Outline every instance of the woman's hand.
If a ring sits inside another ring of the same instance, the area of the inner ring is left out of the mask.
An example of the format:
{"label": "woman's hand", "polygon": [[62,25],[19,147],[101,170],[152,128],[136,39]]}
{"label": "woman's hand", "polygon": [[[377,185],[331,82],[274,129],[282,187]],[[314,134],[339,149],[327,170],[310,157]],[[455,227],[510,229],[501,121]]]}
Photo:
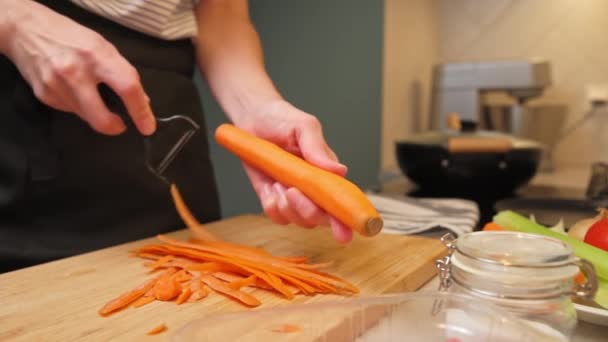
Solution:
{"label": "woman's hand", "polygon": [[[317,118],[300,110],[283,100],[270,102],[259,110],[260,115],[249,115],[237,124],[243,129],[259,137],[272,142],[290,152],[303,158],[312,164],[341,176],[346,174],[348,168],[339,162],[336,155],[327,144],[323,135],[321,124]],[[352,231],[337,220],[327,214],[296,188],[287,188],[259,171],[245,164],[245,169],[259,198],[267,216],[277,223],[282,224],[293,223],[306,228],[312,228],[322,224],[330,223],[335,239],[344,243],[349,242],[352,238]]]}
{"label": "woman's hand", "polygon": [[[259,37],[250,20],[247,0],[214,1],[210,0],[199,0],[195,11],[198,24],[198,36],[194,41],[197,51],[198,65],[214,96],[230,120],[237,126],[257,136],[268,140],[322,168],[342,176],[346,173],[346,167],[338,162],[336,155],[328,146],[324,138],[321,125],[315,117],[296,108],[285,101],[274,86],[264,67],[263,53]],[[245,169],[268,217],[280,224],[293,223],[303,227],[313,227],[326,223],[330,224],[336,240],[346,243],[352,239],[352,231],[337,220],[331,217],[298,190],[294,188],[287,188],[252,167],[245,165]]]}
{"label": "woman's hand", "polygon": [[120,117],[109,111],[100,96],[97,86],[101,83],[108,85],[123,101],[138,130],[147,136],[155,131],[156,123],[149,104],[149,99],[145,93],[136,70],[127,60],[122,57],[114,46],[97,33],[35,2],[28,0],[10,1],[0,1],[4,9],[0,17],[0,51],[9,57],[32,88],[36,97],[42,102],[55,109],[76,114],[98,132],[110,135],[121,134],[126,128]]}

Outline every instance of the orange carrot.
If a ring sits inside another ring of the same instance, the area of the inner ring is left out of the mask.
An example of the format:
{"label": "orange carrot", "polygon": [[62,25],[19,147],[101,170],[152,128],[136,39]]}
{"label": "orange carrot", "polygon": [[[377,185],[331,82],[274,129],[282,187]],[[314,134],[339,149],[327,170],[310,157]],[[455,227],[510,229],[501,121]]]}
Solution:
{"label": "orange carrot", "polygon": [[181,287],[176,280],[176,278],[171,274],[162,275],[154,285],[154,297],[159,300],[164,301],[168,301],[178,296],[181,292]]}
{"label": "orange carrot", "polygon": [[156,298],[152,296],[142,296],[144,297],[140,297],[139,299],[132,303],[132,307],[137,308],[148,304],[156,300]]}
{"label": "orange carrot", "polygon": [[166,264],[174,258],[174,256],[172,255],[167,255],[163,257],[162,257],[151,264],[148,266],[153,269],[153,270],[161,267]]}
{"label": "orange carrot", "polygon": [[261,302],[256,298],[246,293],[239,290],[235,290],[230,288],[227,284],[210,275],[203,274],[200,279],[212,289],[217,292],[228,296],[233,298],[249,306],[255,307],[261,305]]}
{"label": "orange carrot", "polygon": [[493,222],[489,222],[484,226],[483,231],[505,231],[505,229]]}
{"label": "orange carrot", "polygon": [[167,330],[166,324],[162,323],[161,324],[155,327],[147,332],[147,335],[155,335],[163,332]]}
{"label": "orange carrot", "polygon": [[[172,244],[164,248],[171,253],[195,259],[199,259],[207,261],[218,261],[230,264],[252,274],[255,274],[288,298],[292,298],[293,294],[283,286],[282,282],[271,281],[267,278],[274,273],[279,274],[285,278],[287,277],[298,278],[292,283],[305,292],[311,291],[299,284],[303,283],[296,280],[299,279],[319,290],[327,291],[333,287],[337,288],[340,294],[353,294],[358,292],[357,288],[345,281],[316,270],[307,270],[294,267],[279,260],[268,260],[261,258],[255,259],[242,257],[237,254],[225,252],[226,255],[220,255],[213,253],[208,253],[214,250],[209,250],[205,247],[197,245],[187,248],[189,244],[185,243],[181,243],[164,236],[158,236],[161,241]],[[267,275],[260,271],[268,271]]]}
{"label": "orange carrot", "polygon": [[299,268],[275,258],[259,256],[243,256],[231,251],[218,250],[210,247],[180,242],[159,234],[158,239],[170,245],[167,249],[184,256],[192,258],[204,258],[209,261],[220,261],[237,266],[245,266],[258,267],[262,265],[264,269],[282,273],[306,279],[310,281],[324,281],[354,293],[358,290],[354,286],[342,280],[338,280],[334,277],[327,276],[322,272],[315,270],[308,270]]}
{"label": "orange carrot", "polygon": [[238,290],[244,287],[250,286],[256,283],[257,277],[253,275],[246,278],[240,279],[229,283],[228,286],[233,289]]}
{"label": "orange carrot", "polygon": [[286,186],[297,188],[323,209],[353,230],[364,236],[374,236],[381,231],[383,224],[382,218],[364,193],[353,183],[342,177],[318,167],[268,141],[264,140],[242,130],[231,124],[222,124],[216,129],[215,136],[216,141],[225,148],[236,155],[247,164],[261,171]]}
{"label": "orange carrot", "polygon": [[178,297],[176,301],[177,304],[179,305],[183,303],[187,300],[188,300],[191,295],[192,295],[192,291],[189,286],[187,286],[183,288],[181,293]]}
{"label": "orange carrot", "polygon": [[230,265],[223,265],[222,263],[216,262],[204,262],[202,263],[195,263],[191,265],[186,266],[186,270],[191,271],[197,271],[214,272],[224,270],[230,267],[228,266]]}
{"label": "orange carrot", "polygon": [[190,287],[192,292],[192,294],[188,300],[190,302],[197,301],[207,296],[209,292],[208,289],[199,278],[196,278],[191,281]]}
{"label": "orange carrot", "polygon": [[191,280],[192,279],[192,275],[186,271],[182,269],[182,270],[178,272],[175,276],[175,281],[177,281],[179,283]]}
{"label": "orange carrot", "polygon": [[[219,272],[214,272],[212,275],[219,279],[229,283],[245,279],[247,278],[233,273]],[[273,290],[273,287],[269,285],[262,279],[256,276],[255,281],[251,286],[262,289],[269,290]],[[296,288],[289,285],[284,286],[291,292],[295,294],[299,292],[299,289]]]}
{"label": "orange carrot", "polygon": [[158,280],[162,277],[168,274],[171,275],[174,270],[171,270],[160,276],[156,278],[150,280],[141,285],[136,288],[125,293],[121,295],[117,298],[109,302],[102,307],[98,312],[102,316],[106,316],[125,307],[129,305],[141,297],[154,287]]}
{"label": "orange carrot", "polygon": [[136,253],[135,256],[146,259],[154,260],[158,260],[163,257],[154,254],[148,253]]}
{"label": "orange carrot", "polygon": [[292,333],[301,331],[301,329],[298,325],[288,324],[285,324],[271,328],[273,332],[288,333]]}
{"label": "orange carrot", "polygon": [[197,238],[203,241],[216,241],[217,239],[208,231],[204,228],[201,224],[194,216],[185,203],[175,184],[172,184],[170,189],[175,205],[177,211],[182,219],[186,224],[189,229],[193,234]]}
{"label": "orange carrot", "polygon": [[[322,294],[351,295],[358,293],[358,288],[337,276],[319,271],[332,263],[308,263],[308,258],[304,256],[276,256],[261,248],[242,245],[200,237],[193,228],[190,233],[197,236],[189,242],[178,241],[162,235],[157,236],[159,244],[148,244],[129,252],[134,256],[150,260],[144,265],[155,270],[165,269],[162,274],[108,302],[99,310],[99,314],[104,316],[130,305],[137,308],[156,300],[165,301],[175,301],[178,305],[188,302],[195,302],[207,296],[211,290],[219,294],[235,300],[249,307],[257,307],[262,303],[254,296],[240,289],[244,287],[254,287],[270,291],[291,300],[297,294],[309,295]],[[191,227],[197,227],[198,222],[183,201],[175,187],[173,187],[174,200],[182,218]]]}

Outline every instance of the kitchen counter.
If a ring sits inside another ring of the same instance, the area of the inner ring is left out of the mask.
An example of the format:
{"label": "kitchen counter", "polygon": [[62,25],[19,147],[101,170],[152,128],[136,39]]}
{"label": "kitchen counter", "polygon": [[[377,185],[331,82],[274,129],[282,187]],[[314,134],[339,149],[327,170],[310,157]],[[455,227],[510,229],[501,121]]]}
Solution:
{"label": "kitchen counter", "polygon": [[[529,185],[519,191],[519,195],[531,197],[574,198],[584,198],[591,171],[587,168],[563,168],[550,172],[537,174],[530,182]],[[398,194],[404,194],[414,188],[414,185],[405,178],[398,171],[390,170],[383,173],[382,177],[384,181],[381,187],[375,190],[381,193]],[[573,342],[582,342],[605,341],[608,333],[608,327],[600,326],[580,321],[572,339]],[[435,277],[417,291],[437,291],[439,284],[439,279]],[[433,234],[425,234],[425,236],[433,237]]]}

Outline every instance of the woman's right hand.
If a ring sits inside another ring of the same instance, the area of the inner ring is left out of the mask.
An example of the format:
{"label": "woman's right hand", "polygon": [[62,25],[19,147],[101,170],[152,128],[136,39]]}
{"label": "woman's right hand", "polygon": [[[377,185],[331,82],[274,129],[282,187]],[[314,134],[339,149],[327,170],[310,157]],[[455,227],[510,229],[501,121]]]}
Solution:
{"label": "woman's right hand", "polygon": [[136,69],[121,55],[116,48],[99,34],[50,9],[31,0],[0,0],[4,13],[0,14],[0,51],[12,60],[39,100],[49,106],[59,110],[76,114],[85,121],[96,131],[104,134],[116,135],[121,133],[127,128],[121,118],[109,110],[102,100],[97,87],[100,83],[105,83],[120,97],[139,131],[145,135],[152,134],[156,128],[156,122]]}

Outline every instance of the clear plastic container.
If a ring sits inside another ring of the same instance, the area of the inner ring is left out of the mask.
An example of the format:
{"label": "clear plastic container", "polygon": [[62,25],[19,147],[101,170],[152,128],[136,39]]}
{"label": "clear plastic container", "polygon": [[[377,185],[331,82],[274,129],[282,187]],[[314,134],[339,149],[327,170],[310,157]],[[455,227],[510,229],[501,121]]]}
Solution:
{"label": "clear plastic container", "polygon": [[410,293],[369,297],[356,297],[319,303],[291,305],[279,308],[253,310],[219,315],[215,314],[195,320],[187,324],[171,336],[171,341],[331,341],[359,341],[363,342],[414,341],[466,342],[491,341],[497,342],[510,341],[526,342],[567,341],[559,332],[526,325],[518,318],[487,303],[470,296],[440,292],[417,292]]}
{"label": "clear plastic container", "polygon": [[[538,235],[504,231],[506,232],[476,232],[467,234],[453,240],[447,236],[442,239],[450,249],[450,254],[443,260],[438,262],[442,287],[451,293],[471,295],[479,300],[496,305],[523,320],[526,324],[559,331],[563,336],[570,337],[577,324],[576,310],[572,301],[573,296],[588,298],[593,296],[597,288],[593,267],[590,263],[576,258],[570,246],[559,240]],[[575,284],[575,278],[581,269],[587,274],[587,282],[583,284]]]}

